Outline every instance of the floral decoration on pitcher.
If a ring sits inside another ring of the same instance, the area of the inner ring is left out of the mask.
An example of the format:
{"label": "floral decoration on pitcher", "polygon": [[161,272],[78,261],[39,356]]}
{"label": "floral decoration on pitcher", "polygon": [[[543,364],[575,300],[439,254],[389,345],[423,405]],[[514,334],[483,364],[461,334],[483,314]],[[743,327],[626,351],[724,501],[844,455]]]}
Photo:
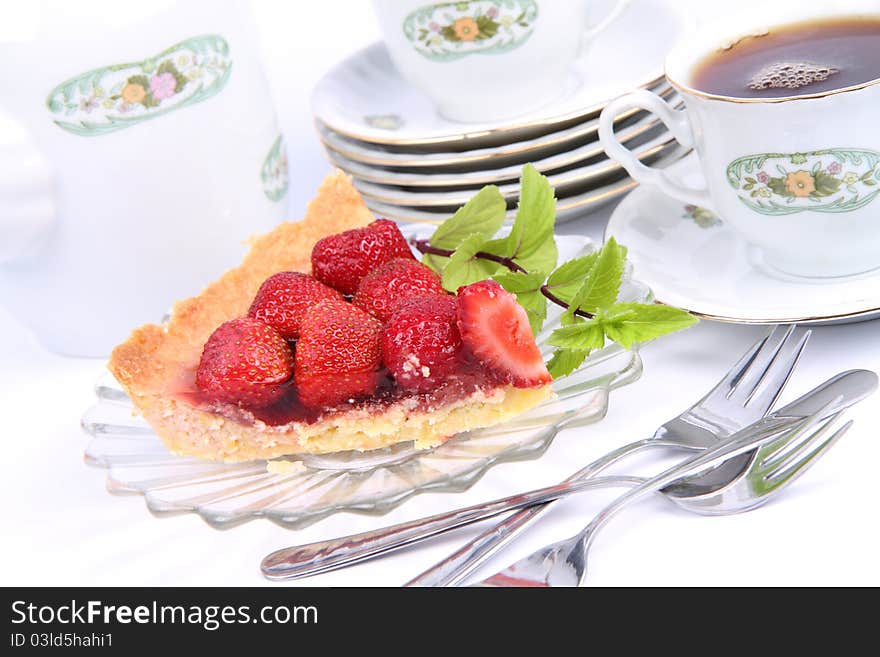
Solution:
{"label": "floral decoration on pitcher", "polygon": [[264,193],[269,200],[276,202],[284,197],[288,189],[289,180],[288,173],[288,162],[283,138],[280,134],[274,142],[262,165],[260,173]]}
{"label": "floral decoration on pitcher", "polygon": [[61,83],[48,94],[46,104],[58,126],[77,135],[94,136],[112,132],[210,98],[215,95],[226,85],[232,66],[227,41],[218,35],[203,35],[178,43],[156,55],[140,62],[115,65],[93,70]]}
{"label": "floral decoration on pitcher", "polygon": [[786,215],[807,211],[833,213],[852,211],[863,207],[875,199],[880,193],[880,170],[877,165],[880,160],[880,152],[864,149],[828,149],[818,151],[790,154],[764,154],[741,157],[727,167],[727,179],[745,205],[759,213],[770,215]]}
{"label": "floral decoration on pitcher", "polygon": [[442,62],[455,60],[471,54],[497,54],[507,52],[520,46],[531,36],[538,13],[536,0],[467,0],[460,2],[432,3],[409,14],[404,21],[403,30],[407,38],[418,52],[429,59]]}

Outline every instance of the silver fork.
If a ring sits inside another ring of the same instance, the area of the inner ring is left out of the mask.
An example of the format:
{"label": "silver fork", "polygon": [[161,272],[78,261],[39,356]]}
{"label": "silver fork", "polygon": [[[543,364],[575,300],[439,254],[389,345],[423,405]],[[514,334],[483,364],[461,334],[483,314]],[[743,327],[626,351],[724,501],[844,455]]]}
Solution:
{"label": "silver fork", "polygon": [[[480,586],[526,587],[579,586],[587,573],[587,555],[597,533],[613,517],[625,507],[685,477],[696,475],[734,456],[755,449],[755,427],[749,427],[720,445],[665,471],[622,495],[604,509],[579,533],[569,538],[546,546],[476,584]],[[778,430],[769,432],[772,442],[758,450],[760,457],[753,460],[738,481],[749,482],[731,502],[732,512],[756,507],[780,491],[809,469],[852,426],[850,421],[826,438],[841,411],[823,421],[824,412],[820,412],[786,429],[780,437]]]}
{"label": "silver fork", "polygon": [[[650,448],[663,447],[703,450],[764,416],[774,405],[791,375],[810,336],[810,331],[805,331],[790,354],[783,356],[786,347],[794,341],[795,325],[784,327],[775,327],[747,351],[714,388],[689,409],[659,427],[651,437],[633,442],[609,453],[569,477],[568,482],[592,477],[624,458]],[[553,502],[526,508],[495,524],[452,554],[408,582],[405,586],[450,586],[459,583],[487,559],[528,527],[552,506]]]}
{"label": "silver fork", "polygon": [[[609,487],[631,487],[645,483],[643,478],[617,475],[613,477],[592,477],[525,492],[513,496],[458,509],[413,521],[349,536],[280,550],[267,556],[262,563],[263,574],[270,579],[290,579],[326,572],[368,559],[387,551],[420,541],[448,530],[497,515],[587,490]],[[732,513],[754,508],[752,488],[757,484],[747,477],[755,458],[763,458],[757,450],[732,458],[715,468],[698,476],[682,479],[659,492],[680,506],[697,513]],[[864,399],[878,388],[878,376],[868,370],[851,370],[836,375],[784,407],[760,420],[759,428],[796,423],[823,411],[830,416]]]}
{"label": "silver fork", "polygon": [[[702,450],[765,415],[775,403],[794,369],[809,336],[808,330],[798,339],[794,334],[795,327],[776,327],[750,348],[712,390],[693,406],[659,428],[651,438],[640,440],[613,451],[569,478],[569,482],[592,476],[628,455],[655,447],[677,447],[690,450]],[[261,563],[262,573],[271,580],[303,577],[351,565],[410,545],[484,517],[451,513],[441,515],[441,522],[434,517],[337,539],[280,549],[266,556]],[[475,551],[476,561],[470,562],[471,553],[462,550],[409,583],[413,585],[449,585],[461,580],[480,562],[503,545],[540,514],[546,506],[532,506],[511,516],[500,525],[493,527],[489,536],[483,535]],[[794,349],[783,355],[795,343]]]}

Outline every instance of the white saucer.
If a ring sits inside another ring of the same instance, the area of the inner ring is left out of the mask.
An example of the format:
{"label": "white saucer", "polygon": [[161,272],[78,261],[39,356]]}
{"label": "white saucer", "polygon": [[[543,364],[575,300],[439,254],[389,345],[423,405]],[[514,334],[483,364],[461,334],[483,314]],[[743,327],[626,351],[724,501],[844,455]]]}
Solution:
{"label": "white saucer", "polygon": [[[355,185],[364,197],[388,204],[422,208],[459,206],[464,204],[481,188],[480,184],[453,191],[439,191],[434,187],[402,187],[375,184],[352,169],[343,167],[348,173],[352,174]],[[617,162],[606,157],[585,166],[565,170],[564,172],[548,175],[548,180],[555,190],[558,198],[570,196],[608,183],[610,178],[616,174],[625,174]],[[671,133],[664,130],[657,136],[631,149],[641,161],[649,162],[663,155],[671,153],[679,147]],[[509,201],[517,201],[519,192],[519,179],[523,166],[518,164],[511,167],[516,170],[513,181],[498,185],[499,191]],[[443,174],[454,181],[456,174]],[[461,179],[456,185],[462,186]]]}
{"label": "white saucer", "polygon": [[[415,172],[434,172],[448,168],[493,169],[504,166],[508,163],[546,158],[556,154],[567,153],[576,161],[605,154],[597,139],[598,118],[576,126],[530,139],[477,149],[424,152],[403,152],[389,150],[385,147],[356,141],[318,124],[319,135],[325,147],[335,155],[375,168],[390,167],[397,169],[411,169]],[[626,121],[617,131],[618,139],[624,143],[643,135],[660,124],[659,120],[651,114],[640,112]],[[670,96],[676,107],[680,104],[677,96]]]}
{"label": "white saucer", "polygon": [[[489,184],[501,184],[517,181],[521,175],[522,165],[518,163],[500,167],[470,171],[439,171],[428,170],[421,172],[402,171],[373,167],[347,158],[329,148],[324,149],[331,163],[357,178],[372,183],[406,188],[410,188],[414,191],[425,191],[437,188],[477,188]],[[547,173],[575,167],[579,170],[585,170],[596,166],[620,168],[618,163],[607,158],[598,144],[591,143],[584,146],[554,154],[544,158],[531,159],[531,163],[542,173]],[[665,141],[673,137],[665,130],[659,137],[654,137],[650,142]],[[630,146],[634,150],[643,150],[647,147],[646,143],[638,146]]]}
{"label": "white saucer", "polygon": [[[619,198],[636,187],[637,183],[628,177],[604,184],[575,195],[558,197],[556,223],[560,224],[585,215]],[[364,196],[364,200],[374,214],[400,222],[439,224],[449,218],[456,208],[418,208],[388,204]],[[652,164],[663,167],[680,159],[689,151],[678,145],[657,158]],[[515,208],[508,211],[506,220],[512,222],[516,214]]]}
{"label": "white saucer", "polygon": [[586,55],[587,66],[580,77],[573,75],[562,98],[548,106],[502,123],[459,123],[440,117],[429,99],[401,78],[392,64],[383,45],[378,43],[354,54],[332,69],[316,86],[311,99],[315,118],[339,134],[367,142],[403,145],[450,145],[463,140],[476,143],[480,140],[493,140],[504,132],[519,140],[531,133],[553,130],[554,126],[582,121],[598,114],[609,100],[635,88],[651,86],[663,78],[662,63],[667,52],[681,33],[693,24],[679,2],[664,0],[634,0],[619,18],[592,43]]}
{"label": "white saucer", "polygon": [[[880,269],[856,276],[821,279],[793,277],[777,273],[762,264],[760,254],[720,219],[666,196],[654,187],[640,186],[623,199],[612,214],[606,229],[606,237],[613,236],[626,247],[637,278],[651,287],[658,301],[686,309],[704,318],[728,322],[764,324],[787,323],[843,323],[880,317]],[[690,155],[672,166],[676,178],[683,175],[688,185],[701,186],[702,178],[695,156]]]}

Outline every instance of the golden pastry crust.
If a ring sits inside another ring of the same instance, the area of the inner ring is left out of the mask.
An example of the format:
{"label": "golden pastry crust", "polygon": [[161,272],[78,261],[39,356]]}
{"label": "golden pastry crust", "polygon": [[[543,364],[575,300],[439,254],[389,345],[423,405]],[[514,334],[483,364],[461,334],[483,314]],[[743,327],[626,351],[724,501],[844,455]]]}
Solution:
{"label": "golden pastry crust", "polygon": [[134,330],[129,338],[113,350],[108,366],[137,409],[173,452],[183,455],[230,462],[269,458],[298,453],[323,453],[355,449],[366,450],[415,439],[417,447],[434,446],[457,432],[493,424],[521,413],[550,396],[550,387],[523,390],[505,386],[489,392],[479,391],[453,405],[429,411],[414,409],[410,400],[403,399],[379,413],[359,409],[333,414],[312,424],[295,423],[273,427],[258,421],[247,425],[192,406],[173,395],[182,372],[195,370],[207,338],[222,322],[245,315],[263,280],[280,271],[311,271],[310,255],[313,246],[321,237],[369,224],[374,218],[347,176],[338,170],[326,177],[300,223],[285,222],[266,234],[251,240],[249,251],[239,266],[230,270],[196,296],[176,303],[166,325],[147,324]]}

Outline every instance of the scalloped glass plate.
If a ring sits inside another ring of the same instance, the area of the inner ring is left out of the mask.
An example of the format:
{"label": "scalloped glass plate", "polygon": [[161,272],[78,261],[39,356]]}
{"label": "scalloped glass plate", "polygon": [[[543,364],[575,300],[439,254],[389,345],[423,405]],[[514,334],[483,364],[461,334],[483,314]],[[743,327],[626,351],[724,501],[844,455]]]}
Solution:
{"label": "scalloped glass plate", "polygon": [[[227,528],[262,516],[286,528],[301,528],[339,511],[382,515],[419,492],[462,491],[474,484],[490,467],[500,462],[538,458],[561,430],[591,424],[605,416],[611,391],[638,379],[643,367],[638,353],[612,345],[592,354],[578,372],[554,382],[555,397],[513,420],[494,426],[456,435],[441,446],[428,450],[416,450],[411,443],[365,452],[349,452],[318,456],[289,456],[285,473],[268,473],[266,461],[226,464],[173,455],[134,409],[125,393],[109,373],[96,384],[97,402],[82,416],[82,428],[92,437],[85,451],[85,463],[107,469],[107,489],[112,493],[142,493],[149,509],[156,514],[196,513],[214,527]],[[643,285],[627,279],[619,294],[622,300],[647,301],[652,295]],[[537,340],[546,356],[553,349],[545,343],[561,314],[551,309],[551,316]],[[563,242],[572,239],[560,237],[560,251],[564,254]]]}

